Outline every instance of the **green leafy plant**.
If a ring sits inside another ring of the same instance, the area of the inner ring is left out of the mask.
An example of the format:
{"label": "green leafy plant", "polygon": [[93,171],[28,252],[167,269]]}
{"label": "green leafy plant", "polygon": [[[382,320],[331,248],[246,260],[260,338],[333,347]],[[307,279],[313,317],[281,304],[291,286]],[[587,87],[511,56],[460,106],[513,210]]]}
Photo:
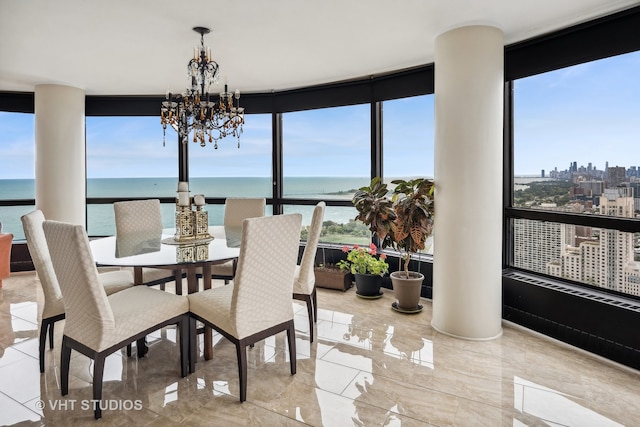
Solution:
{"label": "green leafy plant", "polygon": [[384,253],[377,255],[377,247],[372,242],[368,248],[355,245],[351,248],[347,246],[343,247],[343,252],[348,254],[346,260],[340,260],[336,265],[342,270],[346,270],[351,271],[352,274],[372,274],[381,276],[388,272],[389,265],[386,261],[386,256]]}
{"label": "green leafy plant", "polygon": [[352,202],[358,211],[356,219],[369,226],[370,231],[377,235],[381,248],[392,247],[401,252],[404,263],[404,269],[407,279],[409,275],[408,268],[411,254],[425,249],[425,241],[432,231],[434,212],[434,183],[432,179],[418,178],[410,180],[395,180],[390,182],[396,186],[391,193],[388,189],[387,184],[383,183],[380,177],[374,177],[369,186],[360,188],[354,195]]}
{"label": "green leafy plant", "polygon": [[380,177],[374,177],[369,186],[362,187],[354,193],[352,201],[358,212],[354,220],[359,221],[368,226],[370,231],[378,236],[380,247],[385,248],[393,245],[392,232],[392,227],[396,218],[395,212],[393,208],[393,202],[387,196],[389,191],[386,184],[382,183]]}

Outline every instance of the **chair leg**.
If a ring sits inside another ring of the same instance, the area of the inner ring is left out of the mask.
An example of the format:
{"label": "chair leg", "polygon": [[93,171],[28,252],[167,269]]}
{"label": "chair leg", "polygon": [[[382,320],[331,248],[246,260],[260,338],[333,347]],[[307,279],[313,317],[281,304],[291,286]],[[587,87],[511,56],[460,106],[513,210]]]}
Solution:
{"label": "chair leg", "polygon": [[55,321],[51,321],[53,322],[50,322],[49,327],[48,334],[49,332],[49,348],[52,349],[54,348],[54,329]]}
{"label": "chair leg", "polygon": [[46,339],[47,335],[47,330],[49,326],[49,322],[46,320],[42,320],[41,323],[39,341],[39,354],[40,372],[44,374],[45,363],[45,359],[44,361],[45,356],[44,352],[45,352]]}
{"label": "chair leg", "polygon": [[312,297],[313,304],[314,310],[314,322],[317,322],[318,318],[318,311],[317,298],[317,294],[315,286],[314,287],[311,295]]}
{"label": "chair leg", "polygon": [[130,342],[126,347],[126,354],[128,358],[131,357],[132,351],[132,345]]}
{"label": "chair leg", "polygon": [[97,353],[94,361],[93,384],[93,393],[94,415],[95,419],[100,419],[102,414],[101,413],[101,400],[102,394],[103,378],[105,359],[105,355],[101,353]]}
{"label": "chair leg", "polygon": [[183,294],[182,283],[182,269],[178,269],[180,270],[174,270],[174,279],[176,295],[181,295]]}
{"label": "chair leg", "polygon": [[295,332],[295,328],[293,320],[291,320],[288,327],[287,332],[288,343],[290,358],[290,366],[292,375],[296,373],[296,353]]}
{"label": "chair leg", "polygon": [[246,400],[247,380],[247,363],[246,344],[240,341],[236,343],[236,347],[238,363],[239,380],[240,388],[240,402],[244,402]]}
{"label": "chair leg", "polygon": [[71,349],[67,342],[67,337],[63,336],[61,351],[61,371],[60,375],[61,379],[61,393],[63,396],[68,394],[69,374],[70,359],[71,353]]}
{"label": "chair leg", "polygon": [[184,379],[188,374],[190,338],[190,317],[187,313],[180,319],[178,327],[179,327],[180,341],[180,355],[181,375]]}
{"label": "chair leg", "polygon": [[136,341],[137,351],[137,355],[138,359],[143,358],[146,354],[148,352],[148,348],[146,344],[146,338],[142,338]]}
{"label": "chair leg", "polygon": [[189,317],[189,372],[191,373],[195,372],[195,365],[197,353],[197,344],[198,336],[196,326],[196,319],[190,316]]}
{"label": "chair leg", "polygon": [[313,343],[314,331],[314,320],[313,311],[312,296],[310,295],[305,295],[305,301],[307,308],[309,323],[309,332],[310,342]]}

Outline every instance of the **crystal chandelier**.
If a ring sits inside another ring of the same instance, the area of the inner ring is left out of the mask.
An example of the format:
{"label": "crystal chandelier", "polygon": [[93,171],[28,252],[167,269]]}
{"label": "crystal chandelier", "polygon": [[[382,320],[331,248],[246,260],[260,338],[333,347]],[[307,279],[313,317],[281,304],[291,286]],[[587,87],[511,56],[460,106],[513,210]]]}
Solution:
{"label": "crystal chandelier", "polygon": [[173,94],[167,91],[166,100],[162,102],[161,113],[161,123],[163,127],[163,147],[165,144],[167,124],[175,129],[182,143],[187,143],[192,132],[192,142],[199,142],[203,148],[207,142],[214,142],[214,149],[218,148],[217,141],[227,136],[237,137],[239,149],[244,119],[244,108],[239,106],[240,90],[233,93],[228,92],[227,85],[225,80],[224,92],[220,93],[217,102],[209,91],[211,85],[218,83],[219,65],[212,58],[210,48],[204,48],[204,34],[211,32],[208,28],[196,27],[192,29],[201,35],[201,43],[199,48],[194,48],[194,57],[188,62],[188,74],[191,84],[183,94]]}

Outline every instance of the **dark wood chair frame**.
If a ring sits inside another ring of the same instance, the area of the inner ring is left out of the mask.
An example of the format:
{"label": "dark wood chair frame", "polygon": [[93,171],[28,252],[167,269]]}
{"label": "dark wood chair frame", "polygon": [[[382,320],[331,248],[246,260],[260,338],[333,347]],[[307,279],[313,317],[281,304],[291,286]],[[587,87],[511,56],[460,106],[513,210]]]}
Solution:
{"label": "dark wood chair frame", "polygon": [[173,277],[169,276],[165,278],[147,282],[143,282],[143,267],[137,266],[133,267],[134,273],[134,284],[139,285],[153,286],[158,285],[160,290],[165,291],[165,284],[175,280],[176,295],[182,295],[182,279],[186,277],[186,273],[183,272],[182,269],[168,268],[164,268],[161,266],[155,266],[149,268],[165,269],[173,271]]}
{"label": "dark wood chair frame", "polygon": [[317,321],[317,297],[316,290],[315,285],[311,294],[293,293],[293,299],[303,301],[306,303],[309,321],[309,329],[310,343],[313,343],[314,337],[314,325]]}
{"label": "dark wood chair frame", "polygon": [[[40,373],[44,373],[45,367],[45,352],[47,333],[48,331],[49,341],[49,349],[54,349],[54,326],[56,322],[65,319],[65,313],[48,318],[41,321],[39,341],[39,357]],[[147,351],[146,343],[144,339],[137,341],[137,355],[139,358],[144,356]],[[130,357],[132,353],[132,344],[127,344],[127,357]]]}
{"label": "dark wood chair frame", "polygon": [[[212,279],[223,280],[225,285],[229,285],[230,280],[234,280],[236,271],[237,268],[238,260],[239,259],[235,258],[232,260],[233,264],[232,271],[232,275],[218,275],[212,274],[211,277]],[[197,275],[198,278],[202,278],[202,277],[201,273]]]}
{"label": "dark wood chair frame", "polygon": [[56,322],[65,319],[65,313],[50,317],[46,319],[42,319],[40,328],[39,345],[39,355],[40,373],[44,373],[45,367],[45,348],[46,344],[47,332],[49,337],[49,348],[52,349],[54,348],[54,326]]}
{"label": "dark wood chair frame", "polygon": [[69,390],[69,371],[71,350],[75,350],[88,357],[94,360],[93,383],[93,394],[94,414],[95,419],[100,419],[102,416],[102,410],[99,403],[102,398],[102,393],[104,366],[106,357],[128,345],[128,355],[130,355],[130,346],[135,340],[139,346],[144,339],[146,335],[168,325],[177,324],[180,338],[180,356],[181,376],[186,377],[188,373],[190,355],[188,355],[190,338],[189,321],[189,314],[186,313],[165,321],[137,334],[102,351],[98,352],[75,340],[63,334],[61,357],[61,390],[63,396],[67,395]]}
{"label": "dark wood chair frame", "polygon": [[296,374],[296,357],[295,328],[293,319],[271,327],[244,338],[238,339],[215,325],[195,314],[191,313],[190,320],[190,351],[189,349],[190,361],[189,365],[190,372],[194,372],[197,352],[197,344],[196,321],[200,321],[216,330],[235,345],[237,355],[240,392],[240,402],[246,401],[247,385],[247,354],[246,350],[247,346],[253,347],[255,343],[283,331],[287,331],[288,347],[290,355],[290,365],[291,375]]}

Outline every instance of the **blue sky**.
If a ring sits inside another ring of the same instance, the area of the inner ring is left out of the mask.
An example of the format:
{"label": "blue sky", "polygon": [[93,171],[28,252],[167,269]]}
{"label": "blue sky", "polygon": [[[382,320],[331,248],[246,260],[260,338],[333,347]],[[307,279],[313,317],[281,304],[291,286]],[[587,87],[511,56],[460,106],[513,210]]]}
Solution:
{"label": "blue sky", "polygon": [[[610,166],[640,166],[640,81],[640,51],[518,80],[515,85],[515,143],[514,158],[516,175],[539,174],[540,170],[565,169],[575,160],[581,166],[591,162],[601,170],[607,160]],[[285,176],[369,176],[369,104],[283,114]],[[177,176],[177,135],[168,128],[166,148],[162,146],[162,128],[157,117],[87,117],[87,177],[122,177]],[[433,176],[433,95],[384,102],[385,176]],[[190,142],[190,176],[271,176],[271,115],[248,115],[239,150],[235,139],[227,138],[219,142],[218,150]],[[0,179],[34,178],[33,115],[0,112],[0,150],[3,161]],[[419,154],[408,161],[407,153]]]}
{"label": "blue sky", "polygon": [[516,81],[514,92],[515,124],[514,170],[519,174],[537,174],[542,169],[548,171],[556,167],[560,170],[566,170],[572,161],[585,166],[590,162],[600,170],[604,169],[606,160],[610,166],[640,166],[640,52],[628,54],[575,66]]}

